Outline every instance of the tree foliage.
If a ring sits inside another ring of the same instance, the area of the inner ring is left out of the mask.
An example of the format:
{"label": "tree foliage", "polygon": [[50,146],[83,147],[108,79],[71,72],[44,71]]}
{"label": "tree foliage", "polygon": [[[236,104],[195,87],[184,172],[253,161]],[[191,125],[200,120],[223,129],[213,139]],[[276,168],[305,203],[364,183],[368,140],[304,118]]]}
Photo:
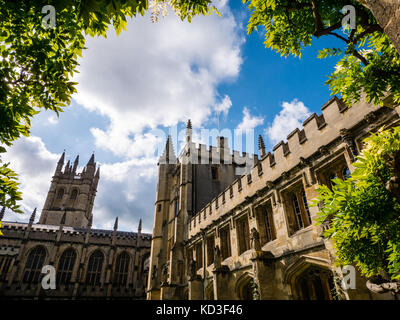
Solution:
{"label": "tree foliage", "polygon": [[356,168],[348,180],[333,179],[334,184],[332,190],[325,186],[320,186],[317,190],[320,195],[316,202],[322,201],[323,207],[319,214],[318,222],[321,223],[329,221],[329,228],[323,235],[332,240],[336,251],[337,265],[357,265],[363,275],[370,278],[385,275],[390,279],[396,281],[400,280],[400,194],[399,190],[400,174],[400,126],[389,130],[380,130],[377,134],[373,134],[365,140],[365,148],[354,164]]}
{"label": "tree foliage", "polygon": [[[76,85],[71,79],[78,66],[78,58],[85,48],[85,36],[105,36],[108,30],[113,27],[117,34],[126,29],[127,19],[144,14],[149,8],[148,0],[0,0],[0,143],[4,146],[11,146],[14,141],[20,137],[29,135],[32,118],[42,109],[51,110],[59,114],[69,104]],[[152,0],[153,15],[159,14],[158,7],[168,2],[181,19],[191,21],[192,16],[209,14],[216,9],[209,0]],[[6,163],[0,167],[0,203],[13,210],[19,209],[16,203],[21,197],[17,189],[16,176]],[[43,28],[42,21],[47,13],[43,14],[41,9],[46,5],[54,6],[56,13],[56,28]],[[0,154],[7,150],[1,146]]]}
{"label": "tree foliage", "polygon": [[[381,105],[389,90],[393,96],[394,102],[400,103],[400,56],[393,45],[368,8],[359,1],[351,0],[242,0],[248,5],[251,15],[247,28],[249,34],[259,27],[265,28],[265,47],[270,48],[278,52],[283,56],[293,55],[300,57],[305,47],[312,45],[312,39],[324,36],[334,37],[342,41],[343,47],[325,48],[319,52],[319,58],[325,58],[335,55],[341,56],[335,70],[328,78],[327,82],[333,94],[340,94],[349,105],[359,100],[362,92],[366,92],[366,101]],[[342,23],[343,15],[342,10],[345,5],[353,5],[356,10],[356,29],[342,29]]]}

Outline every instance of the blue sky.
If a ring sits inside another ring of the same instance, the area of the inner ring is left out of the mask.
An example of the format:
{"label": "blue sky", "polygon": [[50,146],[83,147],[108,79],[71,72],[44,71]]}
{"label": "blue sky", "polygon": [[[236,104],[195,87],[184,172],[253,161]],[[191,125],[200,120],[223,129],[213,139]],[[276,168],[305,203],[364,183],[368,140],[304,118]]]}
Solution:
{"label": "blue sky", "polygon": [[80,72],[75,78],[79,82],[78,91],[69,107],[57,118],[54,113],[42,112],[33,122],[30,138],[19,139],[9,151],[7,157],[15,170],[20,173],[21,187],[24,194],[23,208],[27,213],[23,215],[8,213],[5,220],[27,221],[30,212],[35,206],[41,211],[58,158],[65,148],[70,161],[80,154],[80,167],[84,166],[94,150],[97,163],[101,164],[101,175],[94,211],[94,226],[98,228],[112,228],[115,217],[119,217],[119,230],[136,230],[139,218],[143,219],[143,230],[150,233],[152,229],[157,170],[157,147],[164,143],[154,132],[158,130],[168,131],[169,126],[177,125],[184,128],[186,119],[191,118],[195,129],[217,127],[216,112],[221,111],[221,128],[255,129],[255,135],[262,134],[269,150],[313,112],[319,113],[321,107],[330,97],[329,89],[324,83],[336,64],[336,58],[317,60],[317,50],[332,44],[332,39],[319,39],[306,49],[301,59],[292,57],[284,58],[264,46],[262,33],[246,34],[247,10],[239,0],[218,2],[223,16],[195,17],[191,24],[181,22],[171,13],[157,23],[151,23],[149,16],[135,18],[128,25],[128,29],[117,38],[112,31],[106,39],[87,39],[87,48],[80,62]]}

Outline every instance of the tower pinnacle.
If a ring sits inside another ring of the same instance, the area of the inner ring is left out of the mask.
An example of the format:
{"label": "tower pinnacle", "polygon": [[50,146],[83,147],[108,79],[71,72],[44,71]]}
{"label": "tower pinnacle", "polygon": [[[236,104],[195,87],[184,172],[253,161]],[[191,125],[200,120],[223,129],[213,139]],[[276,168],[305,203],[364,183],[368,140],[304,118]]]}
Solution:
{"label": "tower pinnacle", "polygon": [[259,135],[258,142],[258,146],[260,154],[260,157],[263,157],[265,154],[265,145],[263,139],[261,135]]}

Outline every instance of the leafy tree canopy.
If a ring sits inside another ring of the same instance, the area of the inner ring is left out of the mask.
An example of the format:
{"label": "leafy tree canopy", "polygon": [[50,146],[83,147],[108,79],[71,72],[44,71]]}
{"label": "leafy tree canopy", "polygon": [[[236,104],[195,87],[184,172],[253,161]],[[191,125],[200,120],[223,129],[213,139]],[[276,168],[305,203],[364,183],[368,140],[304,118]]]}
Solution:
{"label": "leafy tree canopy", "polygon": [[[211,4],[211,0],[152,0],[150,8],[148,0],[0,0],[0,144],[0,153],[6,151],[4,146],[10,146],[19,136],[28,136],[32,117],[42,109],[55,111],[57,114],[70,104],[71,96],[75,91],[76,83],[70,81],[78,66],[77,60],[85,47],[85,36],[106,36],[106,32],[113,27],[118,35],[127,26],[127,18],[144,15],[147,10],[151,9],[154,22],[159,14],[164,14],[167,2],[182,20],[190,21],[193,16],[211,14],[216,8]],[[0,203],[18,212],[17,200],[21,199],[15,173],[5,164],[0,163]],[[54,28],[43,28],[43,18],[50,12],[41,13],[45,5],[54,5],[56,16]]]}
{"label": "leafy tree canopy", "polygon": [[[359,100],[362,92],[366,92],[366,101],[381,105],[385,96],[389,90],[392,94],[394,102],[400,103],[400,56],[393,45],[368,8],[362,4],[363,1],[347,0],[242,0],[248,7],[251,13],[247,29],[250,34],[259,27],[265,28],[265,47],[270,48],[278,52],[283,56],[293,55],[300,56],[305,47],[310,46],[314,38],[328,36],[340,39],[343,43],[343,47],[331,47],[320,50],[318,58],[325,58],[338,55],[342,57],[327,82],[333,94],[340,94],[349,105]],[[345,16],[342,12],[343,6],[352,5],[356,10],[356,29],[342,29],[342,20]]]}
{"label": "leafy tree canopy", "polygon": [[365,140],[365,148],[354,164],[356,168],[348,180],[334,179],[332,190],[325,186],[320,186],[317,190],[321,196],[314,203],[322,201],[323,207],[320,213],[319,223],[329,222],[329,229],[325,231],[324,235],[332,240],[335,248],[338,265],[356,264],[363,275],[369,278],[385,275],[388,280],[400,281],[400,183],[400,126],[389,130],[380,130],[377,134],[373,134]]}

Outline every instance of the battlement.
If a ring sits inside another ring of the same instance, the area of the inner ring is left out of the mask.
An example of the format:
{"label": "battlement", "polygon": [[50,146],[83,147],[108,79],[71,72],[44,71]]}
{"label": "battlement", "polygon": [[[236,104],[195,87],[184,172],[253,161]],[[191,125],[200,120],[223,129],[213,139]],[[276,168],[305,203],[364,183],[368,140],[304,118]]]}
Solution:
{"label": "battlement", "polygon": [[193,142],[188,142],[186,145],[179,158],[179,162],[183,164],[233,164],[236,166],[235,171],[236,175],[242,175],[249,171],[258,161],[258,155],[244,152],[240,152],[236,150],[231,151],[228,145],[227,138],[221,137],[217,138],[224,142],[219,147],[211,146],[208,148],[203,144],[197,144]]}
{"label": "battlement", "polygon": [[[53,225],[37,224],[33,224],[31,228],[31,232],[39,232],[49,234],[55,234],[60,230],[60,226]],[[12,222],[4,222],[2,227],[3,233],[7,234],[7,231],[20,231],[25,232],[28,227],[28,223]],[[66,226],[63,226],[62,229],[63,234],[74,236],[81,236],[85,235],[89,230],[85,228],[78,228]],[[90,237],[99,238],[112,238],[113,234],[113,230],[94,229],[90,229]],[[136,232],[116,231],[116,238],[119,239],[136,240],[139,234]],[[146,241],[146,240],[151,241],[152,234],[142,233],[140,235],[140,239]]]}
{"label": "battlement", "polygon": [[[257,194],[258,190],[264,189],[273,182],[285,175],[291,170],[338,138],[342,137],[344,131],[350,130],[362,121],[368,115],[380,109],[380,107],[369,104],[363,100],[349,108],[340,99],[335,96],[322,106],[322,114],[313,114],[303,122],[303,129],[296,128],[288,135],[286,142],[282,141],[275,145],[272,152],[265,154],[265,150],[259,154],[264,154],[259,161],[257,156],[253,156],[253,165],[250,171],[237,179],[220,194],[206,205],[189,220],[189,238],[217,220],[250,198]],[[234,150],[232,160],[240,154]],[[247,160],[245,153],[241,158]],[[260,147],[263,148],[263,142]]]}

